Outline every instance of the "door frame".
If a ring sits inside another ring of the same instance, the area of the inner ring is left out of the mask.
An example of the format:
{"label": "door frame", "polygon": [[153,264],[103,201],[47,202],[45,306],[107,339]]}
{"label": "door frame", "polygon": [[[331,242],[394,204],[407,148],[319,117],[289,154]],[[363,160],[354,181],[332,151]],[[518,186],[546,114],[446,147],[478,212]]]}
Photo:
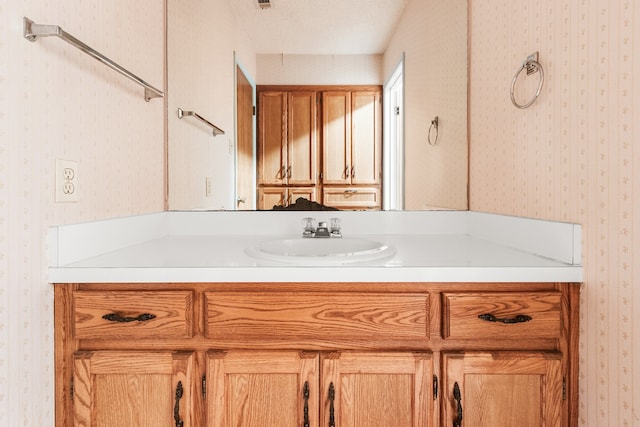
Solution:
{"label": "door frame", "polygon": [[397,65],[383,86],[383,206],[383,210],[404,210],[404,195],[405,191],[404,170],[404,112],[405,108],[404,101],[404,65],[405,57],[404,52]]}

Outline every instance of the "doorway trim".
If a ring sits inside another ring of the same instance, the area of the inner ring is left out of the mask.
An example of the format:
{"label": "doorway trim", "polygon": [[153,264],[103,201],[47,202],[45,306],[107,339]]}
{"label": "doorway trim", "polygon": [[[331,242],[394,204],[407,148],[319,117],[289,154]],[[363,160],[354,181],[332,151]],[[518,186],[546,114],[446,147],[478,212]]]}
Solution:
{"label": "doorway trim", "polygon": [[383,210],[404,210],[404,194],[405,190],[404,171],[404,106],[404,69],[405,55],[403,51],[401,58],[383,87],[383,192]]}

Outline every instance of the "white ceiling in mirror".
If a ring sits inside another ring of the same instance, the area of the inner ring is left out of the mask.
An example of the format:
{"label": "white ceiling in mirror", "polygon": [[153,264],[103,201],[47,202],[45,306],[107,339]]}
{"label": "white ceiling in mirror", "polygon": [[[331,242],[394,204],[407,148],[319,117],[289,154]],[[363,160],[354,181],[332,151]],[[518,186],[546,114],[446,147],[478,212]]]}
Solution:
{"label": "white ceiling in mirror", "polygon": [[331,55],[380,54],[384,52],[406,5],[409,0],[325,0],[321,1],[301,0],[270,0],[271,7],[263,9],[259,7],[258,0],[234,0],[228,3],[237,20],[238,24],[251,40],[258,54],[304,54]]}

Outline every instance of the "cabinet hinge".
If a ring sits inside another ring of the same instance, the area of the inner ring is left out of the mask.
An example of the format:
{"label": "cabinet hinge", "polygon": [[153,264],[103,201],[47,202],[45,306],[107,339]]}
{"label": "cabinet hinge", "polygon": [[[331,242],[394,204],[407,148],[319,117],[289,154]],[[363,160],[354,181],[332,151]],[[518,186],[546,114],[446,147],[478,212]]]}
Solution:
{"label": "cabinet hinge", "polygon": [[256,108],[254,105],[252,108],[252,115],[255,116],[256,116]]}
{"label": "cabinet hinge", "polygon": [[566,377],[563,377],[562,388],[562,400],[566,400]]}
{"label": "cabinet hinge", "polygon": [[395,115],[399,116],[400,114],[400,108],[399,106],[395,106],[394,111]]}
{"label": "cabinet hinge", "polygon": [[206,386],[206,375],[203,375],[201,381],[201,391],[203,400],[206,400],[206,393],[207,395]]}
{"label": "cabinet hinge", "polygon": [[433,375],[433,400],[437,400],[438,396],[438,377],[435,375]]}
{"label": "cabinet hinge", "polygon": [[74,399],[74,382],[73,377],[71,377],[70,382],[69,390],[70,396],[70,400],[73,401]]}

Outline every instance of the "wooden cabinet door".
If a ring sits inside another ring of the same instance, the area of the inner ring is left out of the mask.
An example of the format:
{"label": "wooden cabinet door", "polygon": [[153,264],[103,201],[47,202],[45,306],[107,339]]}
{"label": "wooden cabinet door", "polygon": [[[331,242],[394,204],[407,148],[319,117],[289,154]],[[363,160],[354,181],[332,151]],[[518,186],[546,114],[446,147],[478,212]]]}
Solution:
{"label": "wooden cabinet door", "polygon": [[194,380],[194,354],[189,352],[119,351],[77,352],[74,356],[73,396],[74,414],[74,426],[106,427],[119,426],[152,427],[177,425],[180,421],[184,427],[197,426],[196,416],[193,412]]}
{"label": "wooden cabinet door", "polygon": [[562,392],[561,355],[557,353],[533,352],[503,352],[499,353],[476,353],[444,354],[443,359],[443,425],[483,427],[507,426],[530,427],[558,427],[562,425]]}
{"label": "wooden cabinet door", "polygon": [[294,91],[288,93],[287,142],[287,154],[286,177],[288,185],[314,185],[317,181],[317,150],[316,127],[316,92],[310,91]]}
{"label": "wooden cabinet door", "polygon": [[286,141],[287,137],[286,130],[287,92],[279,91],[260,92],[258,108],[259,108],[258,159],[258,184],[279,185],[286,183],[287,170],[286,159]]}
{"label": "wooden cabinet door", "polygon": [[316,187],[260,187],[258,190],[258,209],[263,210],[271,210],[275,206],[288,206],[291,204],[295,203],[298,198],[301,197],[311,201],[317,201],[317,192]]}
{"label": "wooden cabinet door", "polygon": [[318,353],[309,353],[294,351],[240,351],[212,352],[207,354],[207,426],[212,427],[254,427],[277,426],[303,426],[306,421],[311,426],[318,426],[318,413],[319,379],[318,375],[319,361]]}
{"label": "wooden cabinet door", "polygon": [[380,91],[356,91],[351,94],[351,171],[351,184],[380,184],[382,162],[381,161],[382,146],[381,127],[381,104]]}
{"label": "wooden cabinet door", "polygon": [[356,187],[350,186],[346,186],[336,187],[323,187],[323,204],[329,206],[337,208],[341,210],[363,210],[368,209],[377,210],[381,209],[382,203],[380,189],[377,187],[368,187],[360,186]]}
{"label": "wooden cabinet door", "polygon": [[318,155],[316,121],[317,112],[316,103],[316,91],[266,91],[260,93],[259,99],[258,178],[259,184],[268,185],[314,185],[317,181],[317,159]]}
{"label": "wooden cabinet door", "polygon": [[288,205],[295,203],[298,198],[302,197],[310,201],[317,201],[317,192],[316,187],[288,187]]}
{"label": "wooden cabinet door", "polygon": [[288,193],[286,187],[260,187],[258,190],[258,209],[263,210],[271,210],[275,206],[286,206],[288,199]]}
{"label": "wooden cabinet door", "polygon": [[350,184],[351,174],[351,93],[347,91],[323,91],[322,104],[323,156],[322,160],[323,184]]}
{"label": "wooden cabinet door", "polygon": [[433,368],[432,355],[428,353],[345,353],[326,354],[322,359],[321,416],[320,426],[361,427],[428,427],[433,425],[433,412],[434,404],[432,383],[433,379]]}
{"label": "wooden cabinet door", "polygon": [[381,104],[380,91],[329,91],[323,93],[323,184],[379,184],[381,175],[381,160],[382,146],[381,123]]}

